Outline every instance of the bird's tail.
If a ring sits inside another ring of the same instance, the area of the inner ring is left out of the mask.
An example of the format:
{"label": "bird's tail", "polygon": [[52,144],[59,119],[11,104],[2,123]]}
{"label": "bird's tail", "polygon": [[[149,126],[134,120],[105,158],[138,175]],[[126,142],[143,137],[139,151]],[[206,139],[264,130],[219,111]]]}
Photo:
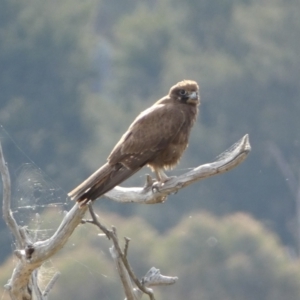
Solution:
{"label": "bird's tail", "polygon": [[73,200],[75,200],[80,203],[81,206],[85,204],[90,200],[94,200],[98,198],[128,178],[140,169],[132,170],[128,169],[121,164],[111,165],[108,162],[99,169],[72,191],[67,194]]}

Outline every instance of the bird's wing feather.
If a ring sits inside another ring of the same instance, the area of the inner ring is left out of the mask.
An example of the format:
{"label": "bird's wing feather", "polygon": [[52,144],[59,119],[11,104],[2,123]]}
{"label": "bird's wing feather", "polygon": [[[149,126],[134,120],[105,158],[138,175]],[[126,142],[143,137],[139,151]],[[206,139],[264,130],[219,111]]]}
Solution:
{"label": "bird's wing feather", "polygon": [[154,105],[140,114],[122,137],[111,153],[108,159],[108,163],[103,166],[76,188],[68,194],[73,199],[80,201],[84,201],[90,199],[95,199],[139,170],[143,166],[147,164],[148,160],[154,157],[156,153],[165,148],[177,134],[185,122],[184,113],[175,106],[169,104],[167,105]]}
{"label": "bird's wing feather", "polygon": [[159,151],[163,149],[175,138],[185,121],[185,114],[180,110],[176,104],[157,104],[159,105],[154,105],[140,114],[131,125],[128,130],[122,137],[113,150],[108,158],[108,162],[111,164],[121,163],[131,169],[145,165],[151,157],[152,158]]}

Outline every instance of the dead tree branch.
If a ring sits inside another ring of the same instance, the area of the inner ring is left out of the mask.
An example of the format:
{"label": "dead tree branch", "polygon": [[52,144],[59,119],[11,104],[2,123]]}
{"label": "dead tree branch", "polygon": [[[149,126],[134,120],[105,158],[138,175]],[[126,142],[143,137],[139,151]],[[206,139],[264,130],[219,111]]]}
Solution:
{"label": "dead tree branch", "polygon": [[[65,216],[56,232],[48,239],[41,241],[32,241],[25,228],[19,227],[13,216],[11,209],[11,190],[9,173],[4,158],[1,146],[0,149],[0,169],[3,185],[3,217],[8,227],[15,236],[17,248],[15,252],[18,262],[9,281],[5,286],[13,300],[31,300],[35,290],[35,298],[40,299],[46,299],[48,292],[44,296],[37,287],[33,287],[32,284],[37,284],[33,273],[47,260],[62,248],[68,240],[77,226],[81,223],[83,217],[87,209],[87,206],[80,208],[76,203],[70,211]],[[153,180],[149,177],[147,184],[144,188],[127,188],[117,187],[105,195],[108,199],[124,203],[129,202],[153,204],[165,201],[167,196],[172,193],[176,192],[182,188],[202,179],[228,171],[235,167],[244,161],[251,149],[247,134],[242,139],[225,152],[217,161],[199,166],[191,171],[171,179],[162,186],[153,189]],[[142,292],[146,293],[151,297],[152,292],[148,284],[141,284],[137,279],[133,281]],[[124,253],[120,258],[132,280],[134,276],[127,265]]]}
{"label": "dead tree branch", "polygon": [[76,204],[68,213],[63,220],[60,226],[51,238],[43,241],[32,242],[27,232],[26,228],[18,226],[11,210],[11,192],[10,177],[8,169],[4,159],[2,148],[0,143],[0,169],[3,185],[3,217],[8,227],[15,237],[17,248],[14,253],[19,260],[13,272],[12,276],[5,286],[13,300],[19,300],[32,299],[32,293],[34,293],[36,298],[39,299],[43,298],[41,295],[40,289],[36,286],[37,278],[35,270],[36,270],[48,259],[64,246],[70,236],[76,227],[80,222],[87,208],[79,209]]}
{"label": "dead tree branch", "polygon": [[251,150],[248,134],[220,155],[217,161],[201,165],[188,172],[176,177],[173,177],[162,186],[157,187],[159,191],[155,192],[154,193],[152,177],[148,176],[146,185],[142,188],[137,187],[127,188],[117,186],[112,190],[105,194],[105,197],[117,202],[126,203],[154,204],[166,201],[168,195],[178,192],[179,190],[196,182],[215,175],[221,174],[230,170],[237,166],[245,160]]}
{"label": "dead tree branch", "polygon": [[3,199],[2,208],[3,218],[6,224],[13,235],[15,237],[17,249],[21,249],[23,245],[23,240],[21,237],[17,223],[13,216],[11,209],[11,184],[9,172],[3,154],[2,146],[0,142],[0,170],[2,179],[3,187]]}
{"label": "dead tree branch", "polygon": [[[110,249],[111,255],[116,265],[125,293],[127,300],[138,300],[142,298],[143,293],[147,294],[150,300],[155,300],[153,290],[149,288],[150,286],[165,285],[169,285],[173,284],[177,281],[178,277],[173,277],[165,276],[161,275],[159,270],[153,267],[149,270],[142,280],[139,280],[134,273],[127,258],[127,254],[130,240],[129,238],[125,238],[125,247],[123,252],[121,249],[117,235],[116,228],[112,227],[112,230],[107,229],[103,224],[101,224],[93,210],[91,202],[89,205],[89,210],[93,220],[87,222],[96,225],[99,229],[105,233],[108,238],[113,241],[113,245]],[[132,281],[135,283],[136,287],[133,287]]]}

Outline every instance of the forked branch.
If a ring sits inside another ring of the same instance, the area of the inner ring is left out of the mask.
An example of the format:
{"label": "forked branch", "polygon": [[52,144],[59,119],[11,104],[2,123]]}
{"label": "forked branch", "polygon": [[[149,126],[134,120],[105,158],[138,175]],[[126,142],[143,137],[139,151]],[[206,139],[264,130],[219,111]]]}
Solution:
{"label": "forked branch", "polygon": [[[105,233],[108,239],[112,240],[113,244],[114,245],[110,248],[110,252],[115,263],[121,280],[126,297],[126,300],[138,300],[142,298],[143,293],[147,294],[151,300],[155,300],[153,290],[148,287],[152,286],[165,285],[169,285],[173,284],[177,281],[178,277],[173,277],[165,276],[161,275],[159,270],[153,267],[149,270],[145,276],[140,281],[136,276],[133,271],[127,258],[127,254],[129,246],[130,239],[125,238],[125,247],[122,251],[117,235],[116,228],[112,227],[111,231],[108,229],[102,224],[101,224],[93,210],[91,201],[88,205],[89,205],[89,210],[93,220],[86,220],[86,222],[96,225],[99,229]],[[132,281],[135,285],[135,288],[132,283]]]}
{"label": "forked branch", "polygon": [[[16,300],[33,299],[32,291],[40,291],[37,287],[33,288],[32,284],[36,280],[31,280],[33,272],[63,247],[77,226],[81,223],[88,206],[80,208],[76,202],[73,207],[65,216],[56,232],[49,239],[42,241],[32,242],[28,236],[26,231],[16,223],[11,210],[11,197],[10,176],[3,155],[1,145],[0,146],[0,169],[3,185],[3,218],[16,239],[17,248],[15,252],[18,262],[6,287],[8,289],[12,299]],[[116,187],[105,195],[106,198],[123,203],[130,202],[149,204],[159,203],[165,201],[168,195],[176,192],[182,188],[203,179],[214,175],[221,174],[232,169],[244,161],[251,149],[248,136],[246,134],[242,139],[221,155],[219,159],[214,162],[202,165],[195,168],[191,171],[173,178],[158,188],[153,188],[153,181],[149,176],[146,186],[142,188],[128,188]],[[144,292],[148,291],[150,297],[151,293],[150,285],[145,284],[140,287],[136,281],[137,288]],[[37,292],[36,299],[46,299],[49,292],[48,289],[45,294]],[[122,256],[119,256],[124,264],[126,263]],[[131,278],[130,270],[128,272]]]}

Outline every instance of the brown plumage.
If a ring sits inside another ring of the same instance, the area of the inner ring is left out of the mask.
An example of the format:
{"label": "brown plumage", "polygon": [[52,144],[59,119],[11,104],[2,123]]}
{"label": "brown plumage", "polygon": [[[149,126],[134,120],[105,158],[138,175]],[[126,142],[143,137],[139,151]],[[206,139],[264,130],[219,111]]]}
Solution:
{"label": "brown plumage", "polygon": [[188,140],[192,126],[195,122],[198,112],[198,106],[200,103],[199,88],[196,81],[184,80],[171,87],[168,95],[159,100],[149,108],[140,113],[116,145],[109,156],[106,163],[82,183],[68,194],[73,200],[77,200],[82,205],[86,204],[89,200],[95,200],[140,170],[143,166],[148,165],[155,173],[158,181],[164,182],[169,178],[165,175],[164,170],[173,168],[179,161],[184,151],[188,145]]}

